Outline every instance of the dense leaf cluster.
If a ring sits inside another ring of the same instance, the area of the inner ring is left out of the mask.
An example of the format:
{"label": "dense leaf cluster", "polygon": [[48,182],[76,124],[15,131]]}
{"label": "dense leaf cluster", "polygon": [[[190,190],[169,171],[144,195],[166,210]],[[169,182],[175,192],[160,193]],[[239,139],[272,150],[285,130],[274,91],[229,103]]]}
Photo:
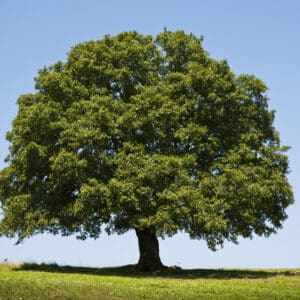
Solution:
{"label": "dense leaf cluster", "polygon": [[268,110],[266,87],[262,81],[252,76],[245,75],[237,76],[231,71],[226,61],[217,61],[211,58],[201,45],[202,40],[192,34],[188,35],[181,31],[172,32],[166,30],[155,37],[141,35],[136,32],[126,32],[113,36],[105,36],[102,40],[83,43],[72,48],[65,63],[59,62],[48,68],[42,69],[36,79],[36,93],[23,95],[18,99],[19,111],[7,136],[10,143],[10,154],[7,159],[8,165],[0,174],[0,197],[4,217],[1,223],[1,233],[10,236],[18,236],[19,240],[36,233],[46,231],[68,235],[77,232],[80,238],[92,237],[97,238],[103,226],[110,232],[123,233],[130,229],[141,230],[147,228],[155,231],[158,236],[172,235],[179,231],[185,231],[192,237],[206,240],[210,248],[214,249],[226,239],[235,242],[238,236],[251,237],[253,233],[260,235],[268,235],[280,227],[286,217],[285,208],[294,201],[291,188],[287,181],[288,164],[285,147],[281,147],[278,134],[273,127],[274,112]]}

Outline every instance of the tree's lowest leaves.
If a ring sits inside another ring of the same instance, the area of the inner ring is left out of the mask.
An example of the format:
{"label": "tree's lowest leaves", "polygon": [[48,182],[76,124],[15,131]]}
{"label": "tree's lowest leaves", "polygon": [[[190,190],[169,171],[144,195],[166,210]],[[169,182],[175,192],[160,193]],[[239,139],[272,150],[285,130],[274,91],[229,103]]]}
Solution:
{"label": "tree's lowest leaves", "polygon": [[267,88],[261,80],[249,75],[236,76],[230,69],[226,61],[215,61],[201,46],[202,39],[182,31],[171,32],[166,30],[155,37],[141,35],[134,31],[76,45],[70,52],[65,63],[60,62],[41,70],[36,78],[36,93],[23,95],[18,99],[19,110],[7,139],[11,142],[7,167],[0,172],[0,196],[3,212],[1,234],[11,237],[17,236],[19,241],[36,233],[47,232],[66,235],[77,233],[79,238],[98,237],[102,229],[120,234],[132,229],[136,231],[139,242],[140,254],[139,266],[145,270],[159,268],[161,264],[159,257],[157,237],[171,236],[180,231],[186,232],[194,239],[203,239],[213,251],[226,240],[236,242],[239,236],[250,237],[254,234],[267,236],[279,229],[287,216],[284,209],[293,202],[293,194],[286,177],[288,171],[287,148],[280,146],[279,135],[273,126],[274,112],[268,110]]}

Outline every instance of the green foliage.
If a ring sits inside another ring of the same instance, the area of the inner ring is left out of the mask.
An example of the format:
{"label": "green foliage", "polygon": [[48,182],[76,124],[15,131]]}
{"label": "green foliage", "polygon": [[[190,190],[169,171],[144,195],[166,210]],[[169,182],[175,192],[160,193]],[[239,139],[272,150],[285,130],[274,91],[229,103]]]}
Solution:
{"label": "green foliage", "polygon": [[72,48],[65,63],[59,62],[48,68],[42,69],[36,79],[36,94],[22,95],[18,100],[19,110],[7,138],[10,142],[10,153],[7,159],[8,165],[0,174],[0,197],[4,217],[1,222],[1,233],[11,237],[17,235],[19,241],[28,236],[44,231],[66,234],[78,233],[79,238],[98,237],[103,227],[109,232],[123,233],[131,229],[141,230],[147,228],[155,231],[158,236],[171,236],[179,231],[185,231],[193,238],[205,239],[212,250],[227,240],[236,242],[238,236],[251,237],[253,233],[267,236],[282,226],[282,222],[286,217],[285,208],[293,202],[293,194],[287,181],[288,163],[285,152],[288,148],[280,146],[279,136],[273,126],[274,112],[268,110],[267,88],[261,80],[249,75],[236,76],[230,69],[226,61],[217,61],[209,57],[201,44],[202,39],[182,31],[171,32],[166,30],[155,37],[141,35],[134,31],[121,33],[115,36],[105,36],[102,40],[83,43]]}

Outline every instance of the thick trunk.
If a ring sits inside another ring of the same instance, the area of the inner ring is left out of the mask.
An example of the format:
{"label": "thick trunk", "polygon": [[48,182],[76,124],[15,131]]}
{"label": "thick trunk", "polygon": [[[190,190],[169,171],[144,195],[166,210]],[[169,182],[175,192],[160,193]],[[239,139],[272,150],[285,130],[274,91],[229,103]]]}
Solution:
{"label": "thick trunk", "polygon": [[146,229],[142,230],[136,230],[136,236],[137,234],[140,256],[137,266],[139,270],[144,271],[151,271],[160,270],[164,268],[159,256],[159,244],[155,232],[149,229]]}

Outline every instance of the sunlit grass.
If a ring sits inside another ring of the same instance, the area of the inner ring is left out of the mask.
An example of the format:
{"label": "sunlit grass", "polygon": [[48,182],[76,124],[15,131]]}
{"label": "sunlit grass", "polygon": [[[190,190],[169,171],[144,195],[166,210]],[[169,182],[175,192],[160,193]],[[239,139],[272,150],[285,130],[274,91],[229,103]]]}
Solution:
{"label": "sunlit grass", "polygon": [[54,299],[101,299],[105,300],[120,299],[247,299],[300,299],[300,270],[190,270],[169,270],[162,273],[152,274],[145,274],[139,273],[131,266],[120,268],[105,268],[101,269],[89,268],[61,267],[54,265],[25,264],[17,266],[13,265],[0,265],[0,300],[20,299],[25,300],[39,299],[43,300]]}

